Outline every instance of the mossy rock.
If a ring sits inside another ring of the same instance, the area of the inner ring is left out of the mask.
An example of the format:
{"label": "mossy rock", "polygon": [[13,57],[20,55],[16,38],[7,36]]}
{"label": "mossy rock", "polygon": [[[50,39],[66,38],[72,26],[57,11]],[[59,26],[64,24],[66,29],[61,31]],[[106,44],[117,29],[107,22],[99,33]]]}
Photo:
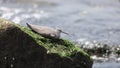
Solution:
{"label": "mossy rock", "polygon": [[31,31],[29,28],[18,25],[6,20],[2,19],[0,19],[0,68],[92,68],[93,61],[92,60],[88,54],[83,51],[79,48],[77,47],[69,41],[64,39],[57,39],[45,38]]}

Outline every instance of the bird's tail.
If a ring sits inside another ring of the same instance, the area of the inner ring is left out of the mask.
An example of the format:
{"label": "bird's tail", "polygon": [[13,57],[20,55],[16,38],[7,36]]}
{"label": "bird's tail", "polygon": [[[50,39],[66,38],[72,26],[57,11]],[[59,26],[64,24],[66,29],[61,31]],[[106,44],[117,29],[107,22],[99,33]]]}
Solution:
{"label": "bird's tail", "polygon": [[30,28],[31,28],[31,25],[28,23],[25,24]]}

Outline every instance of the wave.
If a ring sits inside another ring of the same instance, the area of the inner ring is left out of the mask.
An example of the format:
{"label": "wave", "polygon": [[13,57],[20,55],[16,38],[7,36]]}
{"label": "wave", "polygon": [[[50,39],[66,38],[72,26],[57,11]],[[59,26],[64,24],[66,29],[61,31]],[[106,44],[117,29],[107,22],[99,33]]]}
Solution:
{"label": "wave", "polygon": [[[33,7],[34,8],[21,9],[23,8],[11,8],[3,6],[1,6],[0,9],[0,17],[3,18],[10,20],[18,24],[20,24],[22,22],[27,22],[25,21],[29,22],[29,18],[31,21],[32,19],[36,20],[40,20],[42,18],[47,18],[49,16],[49,12],[45,12],[44,10],[38,10]],[[34,11],[35,10],[37,11]]]}
{"label": "wave", "polygon": [[7,3],[11,4],[9,3],[16,4],[16,3],[19,4],[35,4],[42,5],[53,6],[58,4],[56,1],[52,0],[0,0],[1,5],[3,3]]}

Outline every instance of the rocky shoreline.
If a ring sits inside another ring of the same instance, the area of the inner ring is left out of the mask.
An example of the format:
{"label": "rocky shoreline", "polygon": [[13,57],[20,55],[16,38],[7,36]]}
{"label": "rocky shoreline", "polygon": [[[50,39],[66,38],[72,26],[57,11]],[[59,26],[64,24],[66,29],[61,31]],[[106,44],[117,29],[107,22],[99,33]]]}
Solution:
{"label": "rocky shoreline", "polygon": [[120,58],[119,60],[120,56],[120,46],[114,45],[116,46],[112,45],[113,46],[106,44],[96,42],[95,43],[93,42],[90,43],[90,41],[88,45],[88,42],[86,42],[82,43],[84,42],[80,43],[81,42],[77,43],[76,41],[76,46],[78,46],[86,52],[91,56],[93,57],[93,59],[99,62],[99,61],[102,62],[108,61],[112,60],[116,62],[120,62]]}
{"label": "rocky shoreline", "polygon": [[93,62],[93,61],[87,53],[83,51],[67,40],[61,39],[56,40],[45,38],[41,36],[36,34],[26,27],[21,26],[13,23],[9,21],[2,19],[0,19],[0,68],[92,68]]}

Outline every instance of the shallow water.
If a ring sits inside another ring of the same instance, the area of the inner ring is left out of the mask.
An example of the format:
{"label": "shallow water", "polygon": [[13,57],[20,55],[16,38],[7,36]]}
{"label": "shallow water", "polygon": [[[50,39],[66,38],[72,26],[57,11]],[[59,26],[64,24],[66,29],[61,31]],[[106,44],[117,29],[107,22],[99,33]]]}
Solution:
{"label": "shallow water", "polygon": [[[73,36],[70,36],[62,35],[62,37],[69,39],[73,41],[81,42],[81,40],[83,40],[87,42],[95,41],[108,44],[111,46],[114,45],[120,45],[120,26],[120,3],[118,0],[0,0],[0,17],[5,18],[9,20],[13,21],[22,25],[25,25],[26,22],[34,24],[51,26],[55,28],[58,27],[71,34]],[[120,68],[119,63],[110,62],[107,62],[103,63],[95,63],[93,68]]]}
{"label": "shallow water", "polygon": [[105,62],[101,63],[94,63],[93,68],[120,68],[120,63],[112,62]]}

